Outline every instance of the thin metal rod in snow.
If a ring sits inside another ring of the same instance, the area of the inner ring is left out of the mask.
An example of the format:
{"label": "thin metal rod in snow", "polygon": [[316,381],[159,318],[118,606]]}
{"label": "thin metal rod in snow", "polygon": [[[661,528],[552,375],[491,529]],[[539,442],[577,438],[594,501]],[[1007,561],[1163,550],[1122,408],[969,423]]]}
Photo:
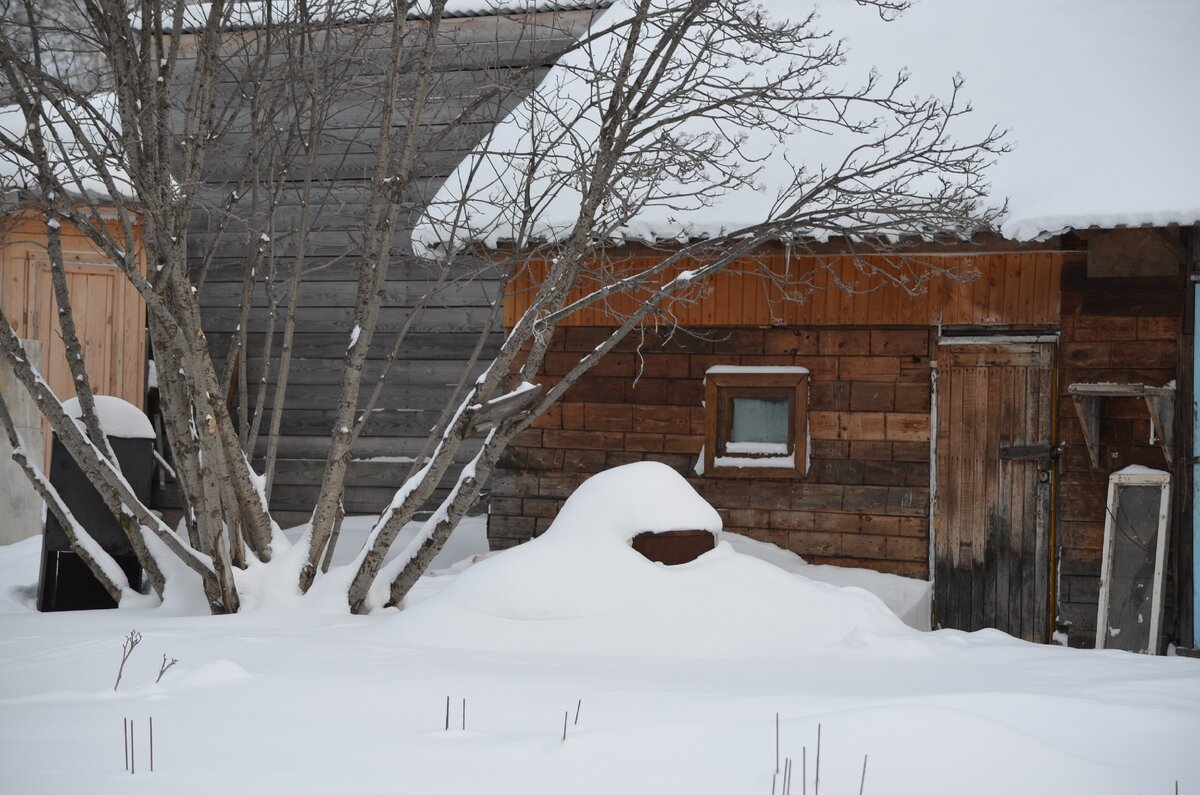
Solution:
{"label": "thin metal rod in snow", "polygon": [[821,750],[821,724],[818,722],[817,733],[817,742],[815,768],[814,789],[814,795],[819,795],[819,791]]}
{"label": "thin metal rod in snow", "polygon": [[151,716],[149,719],[149,766],[150,772],[154,772],[154,743],[153,720]]}
{"label": "thin metal rod in snow", "polygon": [[790,795],[792,779],[792,761],[790,757],[785,758],[783,776],[782,795]]}
{"label": "thin metal rod in snow", "polygon": [[775,795],[776,791],[776,784],[778,776],[778,772],[774,772],[772,778],[772,784],[771,795]]}
{"label": "thin metal rod in snow", "polygon": [[777,711],[775,718],[775,772],[779,773],[780,749],[780,716]]}
{"label": "thin metal rod in snow", "polygon": [[581,709],[581,705],[582,701],[580,698],[577,702],[577,707],[574,720],[574,725],[578,725],[579,718]]}
{"label": "thin metal rod in snow", "polygon": [[445,719],[444,730],[447,731],[449,730],[450,715],[450,696],[447,696],[446,698]]}
{"label": "thin metal rod in snow", "polygon": [[570,715],[569,710],[564,711],[564,720],[562,736],[562,741],[565,742],[567,734],[568,721]]}
{"label": "thin metal rod in snow", "polygon": [[860,781],[860,786],[859,795],[863,795],[864,790],[865,786],[865,777],[867,768],[868,756],[864,753],[864,759],[861,778]]}
{"label": "thin metal rod in snow", "polygon": [[462,731],[466,731],[466,702],[465,697],[462,700],[462,723],[461,725]]}
{"label": "thin metal rod in snow", "polygon": [[129,725],[130,759],[130,774],[136,774],[136,757],[135,744],[134,721],[130,718]]}
{"label": "thin metal rod in snow", "polygon": [[806,769],[807,768],[806,761],[806,746],[802,746],[802,795],[806,795],[807,790]]}
{"label": "thin metal rod in snow", "polygon": [[128,718],[123,718],[123,734],[124,756],[125,770],[128,771],[130,766],[129,757],[129,737]]}

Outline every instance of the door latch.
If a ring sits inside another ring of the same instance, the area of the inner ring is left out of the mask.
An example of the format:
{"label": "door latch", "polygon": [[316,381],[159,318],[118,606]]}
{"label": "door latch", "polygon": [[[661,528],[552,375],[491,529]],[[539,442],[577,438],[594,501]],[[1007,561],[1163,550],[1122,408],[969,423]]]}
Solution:
{"label": "door latch", "polygon": [[1000,446],[999,451],[1000,460],[1037,461],[1055,462],[1060,458],[1062,451],[1062,445],[1041,444],[1039,445],[1020,445]]}

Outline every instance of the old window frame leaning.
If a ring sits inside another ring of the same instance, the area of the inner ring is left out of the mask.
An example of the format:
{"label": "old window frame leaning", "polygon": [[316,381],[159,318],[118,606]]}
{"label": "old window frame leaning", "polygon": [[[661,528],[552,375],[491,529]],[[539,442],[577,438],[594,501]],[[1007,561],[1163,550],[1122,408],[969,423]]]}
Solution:
{"label": "old window frame leaning", "polygon": [[[808,413],[809,369],[797,366],[749,366],[719,365],[709,369],[705,376],[705,437],[703,471],[706,476],[770,479],[798,479],[806,476],[809,462]],[[791,457],[791,463],[766,463],[782,457],[766,454],[740,453],[731,456],[727,451],[733,428],[733,401],[739,398],[788,399],[786,445]]]}

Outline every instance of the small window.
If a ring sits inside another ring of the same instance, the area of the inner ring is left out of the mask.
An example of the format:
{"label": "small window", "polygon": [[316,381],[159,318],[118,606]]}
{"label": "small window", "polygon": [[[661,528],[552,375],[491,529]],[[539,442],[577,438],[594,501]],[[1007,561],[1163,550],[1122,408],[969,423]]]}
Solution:
{"label": "small window", "polygon": [[712,475],[754,477],[802,477],[808,469],[807,429],[808,369],[801,367],[769,367],[717,366],[707,370],[705,387],[706,429],[704,472]]}

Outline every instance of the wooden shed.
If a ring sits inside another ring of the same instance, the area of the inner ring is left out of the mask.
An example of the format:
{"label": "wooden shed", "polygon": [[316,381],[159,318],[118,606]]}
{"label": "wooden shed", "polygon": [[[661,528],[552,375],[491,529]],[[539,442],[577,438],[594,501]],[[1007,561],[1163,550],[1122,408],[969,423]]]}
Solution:
{"label": "wooden shed", "polygon": [[[1010,129],[1012,145],[983,174],[998,215],[992,234],[959,238],[971,224],[933,222],[863,231],[860,214],[829,218],[821,208],[858,206],[853,195],[813,199],[799,188],[843,176],[837,164],[856,161],[862,140],[844,128],[812,130],[804,123],[763,144],[761,162],[731,148],[728,161],[756,178],[689,204],[691,183],[659,172],[639,190],[669,199],[638,205],[614,221],[597,254],[597,270],[619,273],[623,260],[662,263],[682,242],[736,238],[792,199],[816,207],[817,221],[802,220],[739,265],[707,282],[605,357],[514,445],[492,483],[489,534],[495,546],[511,545],[546,528],[564,496],[593,471],[644,458],[664,461],[683,473],[722,514],[728,529],[779,544],[815,561],[868,567],[933,580],[935,624],[970,630],[994,626],[1031,641],[1096,642],[1110,474],[1134,464],[1166,473],[1173,498],[1159,538],[1169,538],[1165,639],[1194,646],[1192,548],[1193,299],[1188,290],[1200,257],[1200,155],[1194,144],[1195,106],[1165,118],[1200,66],[1190,41],[1160,34],[1198,16],[1195,8],[1114,9],[1080,19],[1075,10],[1029,0],[980,0],[968,9],[952,0],[927,0],[888,20],[848,3],[822,8],[818,26],[847,45],[837,78],[851,85],[863,75],[904,74],[916,96],[940,96],[950,76],[974,109],[954,140],[962,143],[992,126]],[[518,225],[484,207],[470,230],[428,235],[429,245],[495,245],[511,240],[571,241],[583,204],[565,189],[533,197],[546,211]],[[623,307],[608,295],[609,306],[572,315],[555,331],[541,377],[550,384],[608,335]],[[911,291],[880,277],[882,270],[907,267],[897,256],[943,275]],[[994,42],[1012,39],[1053,57],[1029,69],[995,56]],[[514,323],[539,275],[536,267],[506,295],[506,323]],[[480,151],[459,168],[491,167],[517,185],[521,170]],[[784,274],[793,285],[812,275],[812,292],[784,296],[764,274]],[[722,136],[754,143],[762,129],[721,118]],[[710,121],[687,118],[672,133],[703,136]],[[563,80],[563,108],[589,96]],[[767,12],[785,17],[795,9],[783,0],[765,0]],[[861,195],[878,197],[877,188],[854,182]],[[904,244],[881,256],[882,239]]]}
{"label": "wooden shed", "polygon": [[[510,546],[545,529],[564,497],[593,472],[632,461],[654,459],[674,466],[721,512],[726,528],[794,551],[813,562],[867,567],[934,581],[936,624],[961,629],[999,628],[1025,639],[1046,642],[1059,630],[1075,644],[1091,644],[1095,627],[1108,474],[1132,463],[1172,471],[1186,482],[1187,387],[1157,415],[1146,401],[1112,392],[1086,410],[1097,413],[1089,428],[1071,391],[1078,384],[1144,385],[1174,396],[1177,386],[1190,384],[1187,277],[1200,252],[1192,228],[1087,230],[1028,245],[990,238],[965,247],[924,245],[905,253],[972,277],[935,279],[918,295],[872,280],[870,258],[857,264],[832,243],[805,257],[781,250],[761,251],[754,266],[822,273],[830,283],[803,302],[784,299],[748,265],[716,277],[692,301],[671,308],[683,328],[630,340],[591,370],[509,450],[503,471],[493,476],[489,533],[493,546]],[[779,406],[779,466],[765,466],[762,452],[739,453],[732,446],[730,401],[755,399]],[[544,383],[550,384],[609,333],[615,322],[599,311],[570,317],[557,332],[544,367]],[[1185,499],[1176,501],[1174,561],[1184,562],[1190,522]],[[507,296],[506,317],[511,323],[529,292],[515,283]],[[1181,564],[1177,586],[1181,597],[1189,574]],[[835,277],[855,291],[832,288]]]}

